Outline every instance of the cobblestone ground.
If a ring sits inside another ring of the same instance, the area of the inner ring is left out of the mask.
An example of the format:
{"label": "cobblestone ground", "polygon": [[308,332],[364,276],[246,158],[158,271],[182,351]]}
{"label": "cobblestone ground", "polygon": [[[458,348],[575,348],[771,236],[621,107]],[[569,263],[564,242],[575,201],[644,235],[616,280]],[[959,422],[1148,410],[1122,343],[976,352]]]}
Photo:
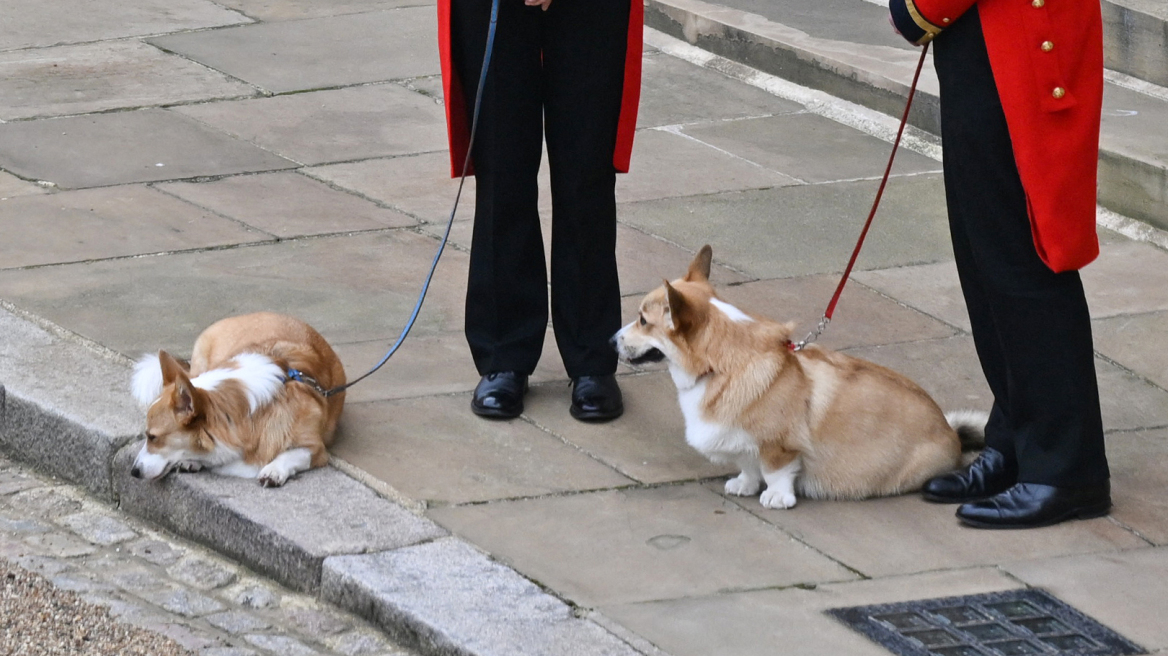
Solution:
{"label": "cobblestone ground", "polygon": [[82,600],[106,608],[114,620],[165,636],[200,656],[327,656],[408,656],[412,653],[390,642],[385,636],[360,619],[306,596],[289,590],[199,546],[152,529],[79,491],[0,458],[0,558],[49,580],[56,588],[76,593]]}

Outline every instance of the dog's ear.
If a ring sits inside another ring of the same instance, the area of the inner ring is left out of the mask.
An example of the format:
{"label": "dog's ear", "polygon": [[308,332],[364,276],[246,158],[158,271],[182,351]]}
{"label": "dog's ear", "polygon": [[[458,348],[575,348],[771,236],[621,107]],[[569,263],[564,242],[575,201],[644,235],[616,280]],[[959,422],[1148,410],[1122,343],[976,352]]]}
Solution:
{"label": "dog's ear", "polygon": [[161,368],[163,385],[174,383],[179,374],[184,373],[184,369],[177,359],[164,350],[160,350],[158,354],[158,360]]}
{"label": "dog's ear", "polygon": [[174,384],[174,389],[171,401],[171,406],[179,422],[185,426],[202,413],[202,405],[198,390],[193,386],[186,371],[175,358],[164,350],[159,352],[159,360],[162,370],[164,385]]}
{"label": "dog's ear", "polygon": [[695,309],[682,294],[666,280],[664,284],[666,290],[671,320],[675,331],[684,335],[688,333],[695,323],[696,319]]}
{"label": "dog's ear", "polygon": [[705,282],[709,280],[711,268],[712,254],[712,248],[707,244],[701,248],[689,266],[688,270],[684,278],[685,281],[698,282]]}

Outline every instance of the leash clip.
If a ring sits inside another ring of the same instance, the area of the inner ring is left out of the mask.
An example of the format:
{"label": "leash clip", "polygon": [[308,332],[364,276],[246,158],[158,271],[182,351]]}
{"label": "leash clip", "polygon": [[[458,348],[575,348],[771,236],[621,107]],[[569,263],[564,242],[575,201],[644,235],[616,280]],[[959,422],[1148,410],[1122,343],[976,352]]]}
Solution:
{"label": "leash clip", "polygon": [[791,351],[796,352],[803,350],[809,344],[817,340],[820,335],[824,332],[831,320],[828,316],[823,316],[819,321],[816,328],[810,332],[803,340],[796,342],[791,342],[789,347]]}
{"label": "leash clip", "polygon": [[285,383],[292,381],[301,383],[310,387],[315,391],[325,397],[329,397],[332,390],[325,390],[315,378],[298,370],[290,367],[286,373],[286,378]]}

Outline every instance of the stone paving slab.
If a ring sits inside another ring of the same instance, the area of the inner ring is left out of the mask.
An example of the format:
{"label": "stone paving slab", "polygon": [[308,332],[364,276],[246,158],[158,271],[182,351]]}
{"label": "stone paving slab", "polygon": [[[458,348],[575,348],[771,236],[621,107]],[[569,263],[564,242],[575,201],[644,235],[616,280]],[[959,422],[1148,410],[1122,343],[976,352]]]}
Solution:
{"label": "stone paving slab", "polygon": [[42,194],[47,193],[48,190],[41,186],[20,179],[6,172],[0,171],[0,201],[7,201],[8,199],[20,196]]}
{"label": "stone paving slab", "polygon": [[[475,368],[464,333],[452,331],[429,335],[412,333],[390,360],[375,374],[347,392],[346,403],[354,403],[471,392],[481,378]],[[353,378],[369,370],[379,362],[397,339],[398,333],[390,335],[380,340],[332,345],[345,366],[349,376]],[[532,383],[566,380],[566,375],[556,347],[553,331],[548,328],[539,364],[529,378]],[[404,326],[389,326],[399,331]]]}
{"label": "stone paving slab", "polygon": [[[748,119],[685,127],[684,134],[806,183],[819,183],[843,180],[880,178],[885,170],[890,151],[888,142],[866,135],[857,135],[855,130],[830,119],[810,113],[795,113],[779,116]],[[900,150],[896,157],[892,175],[907,175],[941,171],[941,164],[932,159],[908,150]],[[901,181],[892,178],[888,184],[895,186]]]}
{"label": "stone paving slab", "polygon": [[206,103],[176,108],[178,112],[294,161],[308,165],[445,150],[447,144],[444,107],[433,99],[395,84],[380,84],[243,101]]}
{"label": "stone paving slab", "polygon": [[589,607],[670,598],[702,596],[729,590],[774,587],[851,580],[857,575],[816,551],[695,484],[677,486],[610,491],[479,505],[431,509],[427,514],[459,536],[466,538],[524,574],[552,588],[578,604]]}
{"label": "stone paving slab", "polygon": [[[417,302],[417,276],[429,266],[437,242],[413,232],[398,230],[355,236],[287,241],[270,245],[18,271],[0,272],[0,297],[133,358],[162,347],[187,356],[197,335],[214,321],[226,316],[264,310],[292,312],[313,326],[333,344],[395,337]],[[462,330],[467,254],[452,250],[444,255],[413,334],[445,333]],[[168,317],[164,323],[156,322],[159,315]]]}
{"label": "stone paving slab", "polygon": [[734,154],[711,147],[683,134],[659,130],[642,130],[637,133],[635,150],[628,174],[617,177],[617,201],[623,203],[673,197],[708,194],[730,190],[780,187],[798,184],[798,180],[791,176],[773,171]]}
{"label": "stone paving slab", "polygon": [[625,404],[625,414],[616,421],[605,424],[586,424],[573,419],[565,410],[568,400],[562,381],[535,388],[538,393],[530,395],[525,404],[525,417],[549,432],[636,481],[647,484],[697,479],[728,474],[729,468],[711,463],[686,443],[683,419],[676,400],[676,388],[667,372],[656,372],[644,375],[620,375],[619,380]]}
{"label": "stone paving slab", "polygon": [[436,38],[436,11],[432,5],[367,13],[258,24],[212,31],[188,33],[150,39],[151,43],[275,93],[326,88],[437,74],[439,70]]}
{"label": "stone paving slab", "polygon": [[[395,637],[430,654],[449,656],[632,656],[638,652],[594,623],[575,617],[573,609],[506,567],[492,561],[461,541],[443,540],[425,545],[371,555],[332,557],[326,563],[322,596],[333,603],[373,615],[382,626],[395,627]],[[507,604],[500,606],[499,599],[507,599]]]}
{"label": "stone paving slab", "polygon": [[[704,196],[629,203],[622,206],[621,221],[679,244],[711,244],[717,260],[756,278],[792,277],[842,271],[869,210],[877,184],[876,180],[785,187],[758,191],[727,192]],[[925,175],[899,179],[886,189],[880,210],[857,265],[860,270],[912,264],[952,259],[940,176]]]}
{"label": "stone paving slab", "polygon": [[255,95],[253,88],[186,59],[166,54],[147,44],[130,40],[0,53],[0,120],[9,120],[75,114],[221,98]]}
{"label": "stone paving slab", "polygon": [[[341,188],[378,201],[421,220],[445,226],[448,219],[459,184],[459,180],[450,178],[450,160],[445,151],[411,156],[305,168],[306,174]],[[461,221],[469,220],[473,215],[473,206],[475,195],[475,179],[470,177],[463,188],[459,211],[456,218]],[[541,199],[547,197],[541,187]],[[550,201],[545,207],[550,210]]]}
{"label": "stone paving slab", "polygon": [[[525,421],[486,422],[469,412],[470,393],[456,395],[407,399],[389,402],[353,404],[346,407],[342,434],[332,449],[341,459],[360,464],[364,471],[391,484],[410,498],[439,503],[465,503],[631,485],[630,480]],[[567,389],[564,385],[562,412],[567,415]],[[543,390],[536,387],[528,397],[533,401]]]}
{"label": "stone paving slab", "polygon": [[1107,436],[1107,454],[1113,482],[1113,499],[1115,506],[1111,516],[1123,525],[1131,527],[1142,537],[1159,546],[1168,546],[1168,502],[1163,491],[1168,488],[1168,473],[1163,465],[1168,455],[1168,430],[1155,430],[1112,433]]}
{"label": "stone paving slab", "polygon": [[173,31],[191,30],[246,23],[251,21],[237,12],[229,10],[209,0],[139,0],[129,3],[118,0],[59,0],[52,2],[37,0],[5,0],[5,30],[0,33],[0,51],[114,39],[133,36],[150,35]]}
{"label": "stone paving slab", "polygon": [[[732,593],[648,603],[606,606],[601,611],[675,656],[708,656],[712,654],[733,654],[737,656],[771,656],[777,653],[797,653],[801,656],[888,656],[888,651],[825,614],[826,609],[1001,591],[1022,587],[1017,580],[991,567],[927,573],[886,579],[819,585],[809,589],[795,588]],[[732,558],[740,553],[732,545],[723,557]]]}
{"label": "stone paving slab", "polygon": [[26,121],[0,125],[0,166],[25,178],[52,182],[59,187],[69,189],[292,168],[294,163],[200,125],[190,119],[165,110],[147,109],[135,111],[65,118],[52,121]]}
{"label": "stone paving slab", "polygon": [[333,0],[327,3],[322,3],[315,0],[219,0],[219,4],[236,10],[250,17],[264,21],[278,21],[341,15],[433,4],[432,0]]}
{"label": "stone paving slab", "polygon": [[739,84],[714,71],[698,68],[672,57],[657,53],[643,57],[642,84],[638,120],[638,128],[678,125],[790,113],[804,110],[802,106],[750,86]]}
{"label": "stone paving slab", "polygon": [[[852,354],[892,368],[912,378],[932,395],[945,410],[969,408],[989,411],[993,397],[982,377],[971,336],[959,336],[951,339],[898,344],[850,350]],[[1108,430],[1127,430],[1168,425],[1168,392],[1133,375],[1129,370],[1096,357],[1096,368],[1104,426]]]}
{"label": "stone paving slab", "polygon": [[[843,564],[873,579],[939,570],[960,569],[1075,554],[1146,548],[1147,543],[1107,518],[1062,524],[1049,528],[1021,531],[977,531],[962,526],[954,516],[955,506],[946,504],[930,504],[915,493],[903,496],[854,502],[801,500],[796,507],[785,511],[763,508],[756,497],[726,497],[756,516],[783,529],[820,552],[829,554]],[[721,491],[719,481],[707,484],[713,491]],[[873,547],[894,544],[895,548]]]}
{"label": "stone paving slab", "polygon": [[237,222],[142,185],[129,185],[14,198],[0,204],[0,229],[6,237],[0,245],[0,259],[3,269],[131,256],[139,254],[186,250],[272,240],[271,234],[251,229]]}
{"label": "stone paving slab", "polygon": [[155,188],[226,217],[284,239],[313,235],[374,230],[389,227],[405,227],[417,224],[415,219],[374,203],[334,189],[314,179],[292,172],[278,172],[269,174],[234,176],[208,182],[196,183],[186,182],[159,184]]}
{"label": "stone paving slab", "polygon": [[112,463],[115,484],[121,508],[196,541],[206,544],[293,588],[314,593],[319,587],[322,562],[329,556],[391,549],[431,540],[446,535],[441,528],[380,497],[360,483],[331,468],[316,469],[299,475],[283,488],[262,488],[256,480],[204,474],[171,475],[153,483],[130,477],[129,470],[141,443],[127,446]]}
{"label": "stone paving slab", "polygon": [[[956,332],[953,328],[853,281],[845,286],[833,317],[833,322],[820,338],[819,343],[827,348],[838,349],[949,337]],[[815,327],[839,283],[839,274],[755,281],[717,289],[720,296],[744,311],[777,321],[797,323],[794,336],[799,340]]]}
{"label": "stone paving slab", "polygon": [[1168,648],[1168,629],[1163,620],[1164,599],[1168,592],[1168,549],[1158,548],[1113,554],[1084,555],[1048,561],[1038,560],[1007,565],[1003,570],[1028,585],[1045,588],[1057,597],[1154,653],[1161,653]]}
{"label": "stone paving slab", "polygon": [[[1107,358],[1120,363],[1164,389],[1168,389],[1168,348],[1156,348],[1168,334],[1168,312],[1158,312],[1135,316],[1125,315],[1096,321],[1093,325],[1095,348]],[[1146,348],[1150,343],[1154,348]]]}
{"label": "stone paving slab", "polygon": [[[1092,318],[1096,319],[1119,315],[1168,310],[1168,253],[1149,244],[1109,239],[1101,243],[1101,252],[1097,260],[1082,270],[1081,275]],[[932,316],[969,332],[970,326],[955,267],[951,261],[925,265],[858,272],[854,274],[856,280]]]}

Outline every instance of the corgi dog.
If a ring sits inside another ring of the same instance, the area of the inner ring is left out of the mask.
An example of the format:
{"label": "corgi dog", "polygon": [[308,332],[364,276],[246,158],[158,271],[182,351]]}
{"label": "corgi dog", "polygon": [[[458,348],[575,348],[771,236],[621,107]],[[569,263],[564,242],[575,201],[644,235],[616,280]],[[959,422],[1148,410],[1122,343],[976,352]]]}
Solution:
{"label": "corgi dog", "polygon": [[708,244],[696,255],[685,276],[650,292],[642,301],[637,319],[622,328],[613,338],[621,360],[631,364],[665,360],[677,389],[689,444],[714,462],[734,464],[742,472],[725,483],[726,494],[752,496],[767,484],[759,499],[766,508],[784,509],[795,506],[797,496],[816,499],[856,499],[901,494],[919,489],[929,478],[960,467],[965,449],[984,447],[985,413],[963,411],[946,416],[926,392],[902,375],[879,365],[813,345],[796,351],[791,345],[792,323],[780,323],[749,314],[720,299],[709,281],[712,252]]}
{"label": "corgi dog", "polygon": [[327,446],[331,444],[344,401],[344,391],[327,397],[322,392],[346,383],[342,363],[324,338],[306,323],[291,317],[265,312],[227,318],[214,323],[197,337],[189,367],[164,351],[138,360],[132,378],[132,395],[146,410],[146,440],[133,463],[131,476],[157,480],[172,470],[197,471],[206,468],[218,474],[255,478],[265,487],[281,486],[296,473],[328,463]]}

